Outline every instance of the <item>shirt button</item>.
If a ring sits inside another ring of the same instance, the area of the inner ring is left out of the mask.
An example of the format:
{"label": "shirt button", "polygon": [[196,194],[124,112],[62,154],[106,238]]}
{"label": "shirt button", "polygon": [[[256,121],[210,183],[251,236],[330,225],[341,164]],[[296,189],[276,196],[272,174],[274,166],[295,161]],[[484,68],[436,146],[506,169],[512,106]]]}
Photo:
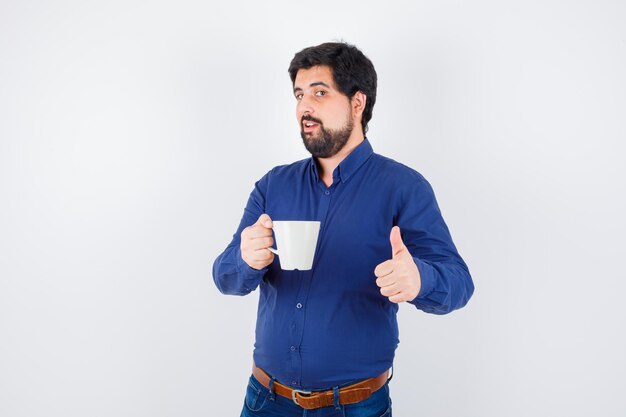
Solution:
{"label": "shirt button", "polygon": [[295,351],[296,349],[296,347],[295,346],[291,346],[290,349],[291,351]]}
{"label": "shirt button", "polygon": [[291,381],[291,385],[296,386],[298,385],[297,381]]}
{"label": "shirt button", "polygon": [[300,303],[299,304],[298,302],[296,307],[299,309],[300,309],[304,306]]}
{"label": "shirt button", "polygon": [[325,195],[330,195],[330,191],[328,190],[326,190],[325,193]]}

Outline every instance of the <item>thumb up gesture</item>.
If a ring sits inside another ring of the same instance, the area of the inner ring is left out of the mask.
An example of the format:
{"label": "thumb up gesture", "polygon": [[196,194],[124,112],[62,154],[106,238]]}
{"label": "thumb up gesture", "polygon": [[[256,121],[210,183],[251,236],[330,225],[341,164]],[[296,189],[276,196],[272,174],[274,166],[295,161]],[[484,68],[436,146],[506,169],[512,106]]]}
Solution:
{"label": "thumb up gesture", "polygon": [[376,283],[379,287],[382,295],[388,297],[389,301],[394,303],[398,303],[415,299],[419,293],[421,286],[421,280],[419,271],[412,256],[404,244],[400,234],[400,230],[398,226],[394,226],[391,231],[390,239],[392,250],[392,258],[379,264],[375,269],[374,273],[377,278]]}

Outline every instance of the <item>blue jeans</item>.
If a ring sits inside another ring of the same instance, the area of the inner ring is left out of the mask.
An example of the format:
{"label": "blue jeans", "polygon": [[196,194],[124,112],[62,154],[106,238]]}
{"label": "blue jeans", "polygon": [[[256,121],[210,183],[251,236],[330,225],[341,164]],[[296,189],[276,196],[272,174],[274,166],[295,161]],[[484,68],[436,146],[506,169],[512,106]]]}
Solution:
{"label": "blue jeans", "polygon": [[356,404],[342,405],[326,407],[310,410],[304,409],[297,405],[293,401],[275,393],[270,393],[255,377],[251,375],[248,385],[241,417],[253,417],[260,416],[269,417],[273,416],[286,417],[391,417],[391,400],[389,394],[388,382],[368,398]]}

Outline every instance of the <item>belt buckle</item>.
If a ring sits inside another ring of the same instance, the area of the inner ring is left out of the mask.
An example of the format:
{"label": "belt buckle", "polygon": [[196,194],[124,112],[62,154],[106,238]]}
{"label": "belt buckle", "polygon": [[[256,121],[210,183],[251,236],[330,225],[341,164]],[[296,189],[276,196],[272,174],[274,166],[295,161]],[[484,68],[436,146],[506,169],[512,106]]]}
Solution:
{"label": "belt buckle", "polygon": [[299,406],[301,406],[298,402],[297,395],[298,393],[302,395],[308,395],[312,394],[312,391],[308,391],[302,390],[292,389],[292,399],[295,404]]}

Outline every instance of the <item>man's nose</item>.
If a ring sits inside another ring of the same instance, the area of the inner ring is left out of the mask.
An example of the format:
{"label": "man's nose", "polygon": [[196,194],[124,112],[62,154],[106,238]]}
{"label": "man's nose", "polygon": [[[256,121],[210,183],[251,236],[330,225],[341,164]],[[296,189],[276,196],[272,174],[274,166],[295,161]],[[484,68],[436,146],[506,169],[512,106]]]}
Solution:
{"label": "man's nose", "polygon": [[314,112],[314,108],[312,104],[312,102],[305,94],[298,103],[297,108],[298,114],[301,118],[304,114],[313,114]]}

